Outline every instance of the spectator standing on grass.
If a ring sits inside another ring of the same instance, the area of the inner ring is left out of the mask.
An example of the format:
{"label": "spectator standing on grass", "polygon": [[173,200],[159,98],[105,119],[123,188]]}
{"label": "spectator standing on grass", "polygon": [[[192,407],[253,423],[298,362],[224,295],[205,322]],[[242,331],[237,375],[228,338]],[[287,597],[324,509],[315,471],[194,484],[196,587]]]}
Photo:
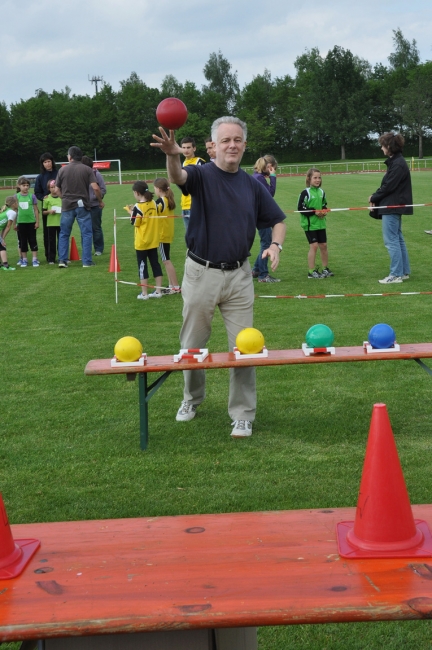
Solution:
{"label": "spectator standing on grass", "polygon": [[180,293],[180,288],[174,266],[170,258],[171,246],[174,239],[175,226],[174,211],[176,206],[173,192],[167,179],[163,178],[156,178],[153,183],[156,196],[158,197],[156,201],[159,217],[166,217],[160,219],[160,236],[159,253],[166,270],[169,282],[169,287],[163,290],[163,293],[170,294]]}
{"label": "spectator standing on grass", "polygon": [[[131,223],[134,227],[134,244],[136,252],[141,288],[141,293],[137,295],[137,299],[144,300],[151,298],[162,298],[162,271],[158,257],[158,249],[160,242],[160,221],[157,208],[156,203],[153,199],[153,193],[149,191],[147,184],[143,181],[136,181],[132,188],[134,196],[137,202],[132,209],[131,218]],[[148,267],[148,263],[150,263],[156,285],[156,291],[148,293],[148,281],[149,276]]]}
{"label": "spectator standing on grass", "polygon": [[[272,228],[258,229],[260,240],[260,250],[253,267],[252,276],[262,283],[273,283],[280,282],[280,279],[272,277],[268,271],[268,258],[263,256],[263,252],[269,248],[272,240]],[[272,156],[274,163],[270,162],[265,157],[261,157],[256,162],[254,167],[253,178],[264,186],[274,199],[277,179],[276,175],[277,161]]]}
{"label": "spectator standing on grass", "polygon": [[44,197],[48,194],[47,190],[48,182],[51,180],[55,180],[58,172],[56,168],[54,159],[51,153],[47,152],[40,156],[39,162],[40,164],[40,173],[36,178],[35,182],[34,193],[41,204],[44,249],[46,260],[49,263],[49,248],[48,241],[47,218],[43,212],[43,205],[42,205]]}
{"label": "spectator standing on grass", "polygon": [[49,180],[47,187],[48,193],[43,202],[43,214],[46,220],[48,237],[48,264],[51,265],[55,264],[58,250],[58,244],[60,231],[61,209],[62,201],[57,193],[55,180]]}
{"label": "spectator standing on grass", "polygon": [[[205,164],[205,160],[199,157],[195,156],[196,148],[196,144],[194,138],[190,137],[184,137],[180,143],[183,154],[185,158],[182,166],[185,167],[191,165],[201,166]],[[192,199],[189,193],[182,193],[181,200],[181,205],[184,225],[187,233],[190,217],[191,205]]]}
{"label": "spectator standing on grass", "polygon": [[101,208],[103,208],[102,196],[93,171],[90,167],[82,163],[83,154],[80,148],[76,146],[71,146],[68,152],[68,165],[61,168],[58,173],[56,180],[56,192],[62,199],[62,211],[60,225],[59,248],[59,268],[67,268],[68,264],[69,239],[75,219],[79,226],[81,234],[83,268],[93,266],[92,257],[92,226],[90,206],[89,186],[93,189]]}
{"label": "spectator standing on grass", "polygon": [[[385,162],[387,170],[383,177],[380,188],[373,194],[369,198],[370,205],[375,208],[374,212],[378,213],[378,218],[382,218],[382,229],[384,244],[390,256],[390,274],[378,282],[382,284],[399,283],[409,279],[410,267],[408,253],[402,231],[402,214],[413,215],[413,200],[410,170],[402,154],[404,143],[403,135],[387,132],[379,137],[379,143],[384,154],[388,158]],[[400,206],[408,207],[400,207],[380,208],[379,205]]]}
{"label": "spectator standing on grass", "polygon": [[[324,190],[322,188],[322,178],[320,170],[316,168],[311,168],[307,171],[306,178],[306,187],[300,194],[297,208],[301,215],[300,222],[309,244],[308,259],[308,279],[321,279],[335,275],[328,267],[328,255],[326,226],[327,202]],[[323,269],[320,272],[319,267],[316,263],[316,256],[319,249]]]}
{"label": "spectator standing on grass", "polygon": [[32,267],[39,267],[39,263],[37,255],[38,251],[38,247],[36,233],[39,226],[39,214],[36,195],[29,193],[30,189],[30,185],[29,180],[23,176],[17,180],[17,192],[16,196],[18,205],[17,218],[17,228],[20,252],[20,264],[21,268],[26,268],[28,264],[27,254],[29,247],[32,253]]}
{"label": "spectator standing on grass", "polygon": [[[99,201],[94,192],[92,186],[89,187],[90,201],[90,207],[92,227],[94,252],[95,256],[101,256],[104,250],[104,237],[102,227],[102,212],[104,205],[101,206]],[[91,168],[92,168],[103,199],[106,193],[106,186],[102,175],[99,170],[95,169],[93,160],[87,156],[83,156],[82,160],[83,164]]]}
{"label": "spectator standing on grass", "polygon": [[6,242],[5,244],[6,237],[14,223],[16,219],[18,207],[17,198],[14,196],[8,196],[5,200],[5,204],[0,209],[0,249],[1,269],[5,271],[13,271],[16,269],[9,265],[7,255]]}
{"label": "spectator standing on grass", "polygon": [[[180,156],[182,149],[175,141],[174,131],[167,132],[160,127],[160,137],[155,135],[152,146],[160,148],[166,155],[169,180],[180,186],[182,192],[190,194],[193,198],[189,227],[185,236],[188,249],[182,286],[183,306],[183,323],[180,335],[181,348],[205,348],[210,337],[212,322],[216,308],[220,310],[227,332],[230,351],[234,347],[237,334],[243,329],[253,325],[254,288],[248,259],[257,228],[273,227],[273,241],[263,255],[270,258],[273,271],[277,266],[285,235],[284,214],[265,188],[239,167],[246,145],[247,128],[245,123],[234,116],[220,117],[213,123],[211,133],[216,153],[215,164],[181,166]],[[228,411],[232,421],[232,437],[247,437],[251,435],[256,409],[255,367],[230,368],[230,382]],[[184,371],[184,397],[176,416],[176,421],[189,421],[195,417],[197,407],[205,399],[205,374],[203,370]]]}

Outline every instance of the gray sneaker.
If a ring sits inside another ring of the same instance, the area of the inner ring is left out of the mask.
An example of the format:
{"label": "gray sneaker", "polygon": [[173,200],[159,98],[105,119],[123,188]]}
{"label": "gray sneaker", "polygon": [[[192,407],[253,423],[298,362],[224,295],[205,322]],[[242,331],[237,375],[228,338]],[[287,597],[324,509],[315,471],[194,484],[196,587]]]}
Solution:
{"label": "gray sneaker", "polygon": [[381,280],[379,280],[379,283],[384,284],[398,283],[402,283],[403,281],[402,277],[389,275]]}
{"label": "gray sneaker", "polygon": [[261,283],[276,283],[281,281],[280,279],[272,277],[271,275],[268,275],[263,278],[258,278],[258,282]]}
{"label": "gray sneaker", "polygon": [[252,422],[247,420],[236,420],[231,423],[233,427],[233,429],[230,436],[236,438],[249,437],[252,435]]}
{"label": "gray sneaker", "polygon": [[308,279],[321,279],[325,277],[325,276],[316,269],[312,272],[308,272]]}
{"label": "gray sneaker", "polygon": [[197,406],[190,403],[186,401],[182,401],[179,409],[176,415],[176,421],[189,421],[194,418],[196,414],[196,410]]}

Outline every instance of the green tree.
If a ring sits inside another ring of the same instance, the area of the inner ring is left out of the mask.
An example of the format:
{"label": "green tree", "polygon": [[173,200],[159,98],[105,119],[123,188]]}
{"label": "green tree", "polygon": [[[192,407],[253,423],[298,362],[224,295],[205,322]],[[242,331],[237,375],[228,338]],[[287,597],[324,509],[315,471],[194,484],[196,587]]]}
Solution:
{"label": "green tree", "polygon": [[203,86],[203,90],[210,90],[220,95],[224,99],[225,107],[225,114],[229,114],[235,110],[236,98],[239,91],[239,87],[237,79],[237,72],[231,72],[232,66],[219,49],[218,53],[214,52],[210,54],[209,59],[205,65],[203,71],[205,77],[208,82],[208,86]]}
{"label": "green tree", "polygon": [[298,58],[295,64],[298,71],[298,82],[297,87],[301,103],[299,110],[299,130],[304,134],[308,130],[312,141],[319,141],[328,136],[331,142],[340,147],[341,159],[346,159],[346,145],[354,144],[366,139],[371,125],[369,116],[370,110],[370,101],[367,80],[371,69],[367,62],[356,57],[348,50],[335,46],[323,60],[320,56],[318,49],[315,48]]}
{"label": "green tree", "polygon": [[237,100],[238,108],[237,112],[239,117],[247,123],[248,129],[248,151],[256,157],[264,155],[265,153],[274,148],[275,132],[273,121],[274,116],[273,103],[273,85],[270,72],[265,69],[263,74],[255,76],[251,82],[245,85]]}
{"label": "green tree", "polygon": [[420,63],[420,57],[415,38],[411,43],[406,39],[404,37],[400,28],[397,28],[397,30],[393,30],[393,40],[395,51],[389,55],[388,59],[392,70],[402,69],[407,71],[413,69]]}
{"label": "green tree", "polygon": [[11,119],[9,111],[6,106],[5,102],[0,102],[0,153],[1,151],[0,159],[4,161],[10,158],[13,152],[11,137]]}
{"label": "green tree", "polygon": [[91,98],[91,133],[93,140],[93,149],[97,149],[97,155],[99,159],[110,159],[119,157],[119,144],[117,135],[119,130],[118,110],[117,103],[117,97],[111,86],[105,82],[98,94]]}
{"label": "green tree", "polygon": [[432,62],[428,62],[417,66],[408,72],[408,85],[398,90],[395,94],[395,103],[396,109],[400,116],[400,122],[404,131],[413,136],[418,137],[419,158],[423,158],[423,139],[430,131],[432,120]]}
{"label": "green tree", "polygon": [[183,86],[173,75],[169,74],[163,78],[161,86],[161,99],[172,97],[180,98],[183,92]]}
{"label": "green tree", "polygon": [[128,79],[120,82],[121,89],[117,96],[118,124],[118,140],[122,151],[128,155],[132,153],[131,159],[137,164],[147,164],[152,160],[158,159],[154,150],[150,145],[152,134],[156,132],[158,126],[156,118],[156,109],[161,97],[159,90],[148,87],[134,71]]}
{"label": "green tree", "polygon": [[274,138],[274,152],[282,152],[288,148],[293,146],[297,123],[296,117],[298,106],[298,100],[295,89],[295,82],[288,74],[283,77],[275,78],[273,82],[272,93],[273,116],[272,121],[275,135]]}

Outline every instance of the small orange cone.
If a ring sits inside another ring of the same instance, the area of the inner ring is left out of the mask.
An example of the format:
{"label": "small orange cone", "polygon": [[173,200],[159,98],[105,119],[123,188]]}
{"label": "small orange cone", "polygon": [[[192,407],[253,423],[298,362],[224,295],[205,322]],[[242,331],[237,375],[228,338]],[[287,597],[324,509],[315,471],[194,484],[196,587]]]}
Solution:
{"label": "small orange cone", "polygon": [[70,261],[78,261],[82,258],[80,258],[76,242],[74,237],[71,237],[70,253],[69,258]]}
{"label": "small orange cone", "polygon": [[21,574],[26,565],[29,561],[40,545],[40,541],[36,539],[18,539],[14,541],[8,520],[7,515],[1,493],[0,494],[0,579],[8,579],[13,578]]}
{"label": "small orange cone", "polygon": [[421,520],[414,520],[407,490],[390,422],[385,404],[374,404],[355,518],[355,522],[341,522],[337,524],[337,532],[339,553],[342,557],[353,558],[427,557],[432,557],[432,537],[426,522]]}
{"label": "small orange cone", "polygon": [[112,245],[111,252],[109,268],[109,273],[120,272],[121,270],[120,265],[117,257],[116,256],[116,250],[115,245]]}

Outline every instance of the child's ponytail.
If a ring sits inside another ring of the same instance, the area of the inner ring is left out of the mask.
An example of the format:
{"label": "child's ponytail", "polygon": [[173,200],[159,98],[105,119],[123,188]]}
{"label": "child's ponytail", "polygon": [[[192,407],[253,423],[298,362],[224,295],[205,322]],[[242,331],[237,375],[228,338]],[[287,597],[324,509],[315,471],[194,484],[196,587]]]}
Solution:
{"label": "child's ponytail", "polygon": [[147,183],[143,181],[137,181],[132,185],[132,190],[136,192],[145,198],[146,201],[151,201],[153,198],[153,193],[149,191]]}
{"label": "child's ponytail", "polygon": [[160,177],[155,179],[154,183],[154,187],[156,187],[164,192],[166,199],[167,197],[168,207],[171,210],[175,209],[176,206],[174,194],[171,188],[167,179],[162,177]]}

